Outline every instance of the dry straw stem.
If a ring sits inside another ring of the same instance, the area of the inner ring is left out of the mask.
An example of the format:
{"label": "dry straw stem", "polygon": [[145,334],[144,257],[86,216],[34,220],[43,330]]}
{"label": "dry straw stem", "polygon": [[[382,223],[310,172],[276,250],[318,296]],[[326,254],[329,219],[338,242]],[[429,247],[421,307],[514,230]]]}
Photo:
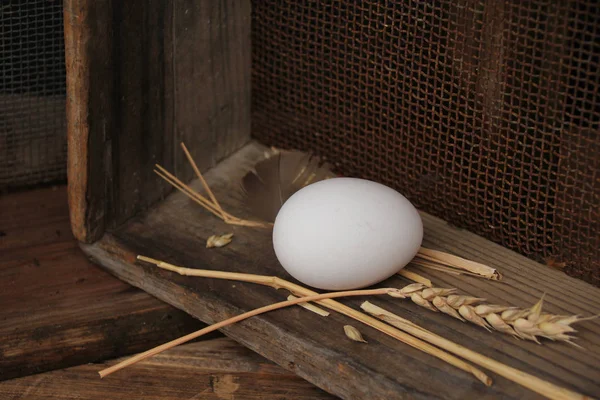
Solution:
{"label": "dry straw stem", "polygon": [[253,227],[268,227],[271,225],[263,222],[245,220],[235,217],[223,210],[206,198],[198,193],[194,192],[191,188],[169,172],[163,167],[157,164],[154,172],[177,189],[201,206],[228,224],[233,225]]}
{"label": "dry straw stem", "polygon": [[455,268],[444,266],[446,265],[437,264],[428,261],[424,261],[417,255],[412,261],[411,259],[411,264],[417,267],[421,267],[443,272],[453,275],[466,275],[481,278],[488,279],[480,275]]}
{"label": "dry straw stem", "polygon": [[[417,255],[411,262],[414,266],[427,268],[444,272],[454,275],[461,275],[465,272],[452,268],[430,262],[422,261]],[[472,274],[475,275],[477,274]]]}
{"label": "dry straw stem", "polygon": [[[586,397],[550,383],[486,357],[434,334],[427,330],[413,323],[379,308],[375,314],[381,319],[382,312],[388,313],[386,322],[402,330],[400,330],[369,316],[330,299],[323,299],[316,302],[374,328],[399,340],[471,373],[487,385],[491,385],[491,379],[480,370],[446,352],[446,350],[486,368],[551,399],[582,399]],[[290,305],[311,301],[311,296],[319,296],[317,293],[277,277],[184,268],[143,256],[138,256],[138,259],[154,264],[161,268],[176,272],[183,275],[235,280],[260,284],[278,289],[283,288],[301,297],[291,302],[277,303]],[[413,298],[417,296],[425,300],[433,296],[451,296],[455,289],[432,288],[425,288],[423,284],[413,283],[401,289],[386,288],[384,293],[397,298]],[[481,299],[465,296],[457,296],[455,302],[465,304]],[[171,343],[171,347],[180,343],[185,337]],[[166,350],[159,346],[156,351]],[[367,311],[364,306],[371,303],[365,302],[362,307]],[[271,305],[261,308],[263,309],[275,306]],[[150,357],[157,352],[145,355]],[[236,321],[240,316],[231,319]],[[134,360],[129,363],[138,362]],[[256,312],[260,309],[251,312]]]}
{"label": "dry straw stem", "polygon": [[[492,381],[485,373],[460,359],[432,345],[380,321],[370,316],[330,299],[316,301],[320,305],[343,314],[394,338],[419,350],[436,357],[466,372],[470,373],[486,385],[491,385]],[[301,286],[274,276],[265,276],[250,274],[185,268],[143,256],[138,256],[139,260],[153,264],[163,269],[169,270],[185,276],[192,276],[240,281],[259,284],[271,287],[275,289],[286,289],[296,296],[303,297],[318,295],[317,293]],[[409,293],[423,288],[423,285],[415,283],[409,285],[402,289],[389,289],[388,295],[399,298],[405,298]]]}
{"label": "dry straw stem", "polygon": [[274,310],[279,309],[306,302],[338,297],[378,295],[388,294],[397,291],[397,289],[383,288],[378,289],[371,289],[350,291],[318,294],[296,299],[279,302],[255,309],[228,319],[212,325],[149,350],[132,357],[106,369],[100,371],[99,374],[101,378],[141,361],[152,356],[221,328],[254,316]]}
{"label": "dry straw stem", "polygon": [[[302,307],[312,312],[321,316],[326,317],[330,315],[330,313],[329,312],[310,303],[301,303],[297,305],[301,307]],[[288,295],[287,299],[289,300],[293,300],[297,299],[297,297],[293,295]]]}
{"label": "dry straw stem", "polygon": [[522,339],[534,341],[539,344],[539,336],[555,341],[561,341],[580,347],[572,341],[576,338],[568,335],[577,331],[571,327],[572,324],[595,318],[598,316],[587,317],[556,315],[543,312],[543,296],[534,306],[525,309],[511,306],[495,305],[483,303],[487,299],[455,294],[456,289],[449,289],[432,287],[411,293],[410,298],[415,304],[433,311],[440,311],[462,321],[466,321],[481,326],[489,331],[494,330]]}
{"label": "dry straw stem", "polygon": [[182,148],[200,182],[208,194],[210,200],[198,193],[192,190],[190,186],[186,184],[169,172],[163,167],[157,164],[154,172],[177,189],[201,206],[228,224],[233,225],[264,228],[273,225],[265,222],[244,220],[233,216],[223,209],[201,173],[186,147],[182,142],[181,144]]}
{"label": "dry straw stem", "polygon": [[490,370],[537,393],[556,400],[587,399],[588,397],[553,384],[484,356],[448,340],[414,324],[407,320],[367,301],[360,306],[364,311],[384,321],[416,336],[452,353],[460,356],[480,366]]}
{"label": "dry straw stem", "polygon": [[432,282],[428,279],[412,271],[405,269],[407,268],[402,268],[397,274],[406,278],[414,282],[420,283],[427,287],[433,287]]}
{"label": "dry straw stem", "polygon": [[214,194],[208,185],[188,150],[184,143],[181,143],[181,146],[186,156],[196,175],[207,192],[213,204],[217,209],[219,213],[221,218],[225,220],[227,218],[226,214],[220,205]]}
{"label": "dry straw stem", "polygon": [[428,262],[432,262],[434,265],[438,264],[464,272],[488,279],[493,280],[501,280],[502,277],[500,273],[495,269],[486,265],[469,260],[450,254],[440,251],[421,247],[415,259],[416,262],[420,262],[423,267],[430,267]]}

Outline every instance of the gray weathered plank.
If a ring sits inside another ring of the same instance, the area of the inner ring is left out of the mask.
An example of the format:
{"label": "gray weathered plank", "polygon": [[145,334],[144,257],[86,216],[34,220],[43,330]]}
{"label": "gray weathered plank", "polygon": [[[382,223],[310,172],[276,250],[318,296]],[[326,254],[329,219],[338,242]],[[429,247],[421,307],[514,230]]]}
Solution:
{"label": "gray weathered plank", "polygon": [[214,1],[173,2],[172,58],[174,102],[175,171],[185,182],[195,176],[178,145],[183,141],[193,154],[201,171],[213,167],[222,159],[248,142],[250,135],[250,73],[251,69],[250,38],[250,0],[222,0]]}
{"label": "gray weathered plank", "polygon": [[[173,273],[135,262],[135,255],[142,254],[190,267],[254,273],[289,278],[277,262],[272,249],[269,231],[228,226],[176,192],[150,212],[138,217],[97,243],[82,247],[99,263],[126,281],[145,290],[208,323],[213,323],[250,309],[283,299],[287,295],[265,287],[249,284],[179,276]],[[347,399],[445,398],[450,399],[479,398],[508,398],[521,399],[540,398],[536,394],[492,373],[493,387],[487,388],[467,374],[366,327],[361,329],[370,344],[366,345],[346,340],[341,327],[351,320],[335,313],[326,319],[297,307],[273,312],[223,329],[224,333],[262,355],[289,369],[327,391]],[[435,273],[428,274],[439,286],[453,286],[468,294],[489,298],[492,303],[531,306],[545,291],[548,312],[596,314],[600,311],[600,289],[534,262],[467,232],[456,229],[431,216],[423,215],[425,226],[425,245],[499,267],[506,279],[500,283]],[[578,342],[586,351],[564,344],[545,341],[543,345],[517,340],[499,333],[490,333],[482,329],[418,307],[407,301],[377,298],[372,301],[460,344],[512,366],[554,383],[591,396],[600,394],[600,321],[590,321],[579,325]],[[263,148],[252,144],[221,163],[207,174],[207,179],[226,208],[234,214],[243,214],[237,192],[231,188],[261,154]],[[224,249],[205,249],[204,242],[210,234],[235,231],[234,241]],[[399,277],[394,277],[377,286],[401,286],[408,283]],[[356,308],[364,298],[341,301]]]}
{"label": "gray weathered plank", "polygon": [[[111,78],[114,88],[113,109],[115,121],[106,133],[110,148],[105,173],[105,182],[108,200],[106,204],[107,228],[113,228],[161,199],[171,188],[153,179],[152,166],[158,162],[171,169],[174,164],[174,158],[172,85],[173,77],[171,68],[172,46],[171,10],[174,3],[152,0],[136,0],[115,3],[115,11],[109,24],[115,30],[113,39],[115,58]],[[92,157],[95,149],[88,148]]]}

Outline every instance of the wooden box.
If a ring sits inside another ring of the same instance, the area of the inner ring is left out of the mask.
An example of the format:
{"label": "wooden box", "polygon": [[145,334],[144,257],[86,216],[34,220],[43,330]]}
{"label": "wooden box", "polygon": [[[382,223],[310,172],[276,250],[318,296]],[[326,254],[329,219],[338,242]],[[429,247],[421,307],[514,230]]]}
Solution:
{"label": "wooden box", "polygon": [[[251,138],[251,34],[251,6],[249,0],[156,1],[152,0],[110,1],[66,0],[65,5],[65,29],[68,93],[69,194],[72,228],[84,251],[103,269],[210,324],[260,306],[285,299],[287,293],[256,285],[220,280],[185,277],[136,262],[136,256],[141,254],[188,267],[273,275],[291,279],[278,264],[271,246],[270,231],[228,226],[173,189],[152,171],[157,163],[203,192],[179,145],[184,141],[226,210],[235,215],[245,217],[237,192],[238,180],[262,157],[265,146]],[[535,393],[490,372],[494,385],[487,387],[469,375],[365,326],[360,328],[369,344],[347,341],[341,328],[352,320],[334,313],[326,320],[297,306],[265,314],[222,329],[228,336],[327,391],[345,399],[395,399],[540,398]],[[441,272],[426,273],[436,284],[488,299],[490,303],[528,307],[546,293],[546,309],[553,313],[591,315],[600,311],[600,290],[424,213],[425,245],[497,267],[505,275],[502,283],[449,275]],[[597,320],[581,325],[577,337],[587,351],[562,343],[544,341],[542,345],[487,331],[437,313],[424,311],[408,301],[378,300],[383,306],[459,344],[563,387],[591,396],[600,394],[600,330]],[[217,251],[204,248],[207,236],[234,231],[235,242]],[[384,284],[399,287],[407,283],[397,276]],[[355,308],[365,299],[349,299],[340,301]]]}

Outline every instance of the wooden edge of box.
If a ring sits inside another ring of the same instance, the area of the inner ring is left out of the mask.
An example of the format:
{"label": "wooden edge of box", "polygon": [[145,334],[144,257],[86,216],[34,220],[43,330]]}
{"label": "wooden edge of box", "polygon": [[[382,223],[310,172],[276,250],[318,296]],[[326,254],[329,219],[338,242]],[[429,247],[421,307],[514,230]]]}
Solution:
{"label": "wooden edge of box", "polygon": [[[214,323],[253,308],[282,300],[282,295],[270,288],[249,284],[182,276],[137,262],[136,255],[143,254],[188,267],[274,275],[289,279],[274,259],[268,233],[244,227],[231,227],[209,214],[179,193],[174,193],[148,212],[135,218],[92,245],[82,244],[82,248],[96,262],[120,278],[181,309],[206,323]],[[330,393],[346,398],[392,399],[405,397],[428,398],[444,393],[450,398],[501,396],[508,398],[536,398],[530,391],[493,374],[494,385],[490,388],[485,387],[466,374],[368,328],[362,329],[370,344],[362,347],[346,341],[338,328],[353,321],[333,313],[324,323],[323,318],[298,307],[271,313],[225,328],[222,332],[269,359],[289,369]],[[425,246],[445,251],[496,267],[504,274],[504,280],[500,282],[448,275],[441,272],[422,272],[438,286],[458,288],[462,293],[487,298],[490,303],[529,307],[545,293],[545,309],[553,313],[589,316],[600,312],[600,289],[535,262],[468,232],[454,228],[435,217],[422,213],[425,229]],[[600,371],[600,323],[596,320],[583,322],[577,330],[578,343],[586,348],[585,352],[563,343],[544,342],[539,345],[461,322],[439,313],[433,313],[406,302],[377,299],[373,301],[456,342],[511,366],[565,387],[590,395],[600,392],[600,384],[594,378]],[[206,178],[224,207],[231,213],[244,213],[232,185],[241,177],[262,153],[264,148],[252,142],[207,173]],[[221,249],[206,249],[203,244],[209,234],[235,232],[233,243]],[[400,286],[408,283],[395,277],[385,282],[386,286]],[[356,308],[361,300],[341,301]]]}
{"label": "wooden edge of box", "polygon": [[101,236],[102,230],[94,237],[88,229],[89,225],[86,220],[88,206],[86,201],[88,184],[88,150],[89,128],[87,121],[89,113],[88,107],[89,83],[91,69],[86,55],[88,51],[90,31],[85,28],[89,25],[82,22],[89,18],[91,2],[83,2],[72,0],[65,0],[63,7],[64,15],[65,60],[67,70],[66,79],[67,94],[66,101],[68,156],[68,165],[67,169],[71,225],[73,233],[76,239],[82,242],[87,243]]}
{"label": "wooden edge of box", "polygon": [[228,0],[216,2],[205,0],[190,3],[168,2],[151,2],[144,0],[98,2],[87,0],[66,0],[64,4],[65,52],[67,83],[67,122],[69,199],[73,233],[80,242],[89,243],[99,240],[107,229],[115,228],[163,199],[171,190],[170,186],[156,177],[153,171],[155,164],[160,164],[188,181],[195,175],[179,146],[184,141],[203,172],[213,167],[223,158],[247,144],[250,139],[251,66],[250,41],[250,0]]}

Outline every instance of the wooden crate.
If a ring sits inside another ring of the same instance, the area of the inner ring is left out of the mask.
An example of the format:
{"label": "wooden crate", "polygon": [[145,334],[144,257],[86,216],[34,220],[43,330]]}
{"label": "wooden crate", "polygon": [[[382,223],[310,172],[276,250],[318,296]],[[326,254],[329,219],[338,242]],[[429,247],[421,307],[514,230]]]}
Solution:
{"label": "wooden crate", "polygon": [[[68,80],[69,192],[73,232],[84,250],[96,263],[122,279],[206,322],[211,324],[248,310],[284,299],[288,294],[257,285],[219,280],[184,277],[135,262],[138,253],[188,267],[273,275],[291,279],[276,261],[268,231],[226,225],[171,188],[152,172],[156,162],[202,191],[178,144],[185,142],[224,207],[236,216],[245,216],[236,191],[239,180],[263,154],[264,147],[250,136],[250,22],[250,1],[240,0],[163,2],[158,0],[102,1],[67,0],[65,6],[65,28]],[[369,345],[347,341],[341,328],[351,320],[335,313],[326,320],[297,306],[273,312],[221,329],[227,336],[331,393],[346,399],[451,398],[540,398],[532,392],[490,372],[494,385],[488,388],[467,374],[367,327],[361,328]],[[600,311],[600,290],[423,213],[426,245],[497,267],[506,278],[500,283],[432,272],[426,273],[436,284],[488,299],[490,303],[529,307],[544,293],[549,313],[592,315]],[[544,341],[543,345],[515,339],[418,308],[409,302],[379,299],[375,302],[447,338],[490,357],[554,383],[591,396],[600,394],[600,328],[598,320],[581,324],[577,336],[587,352],[565,344]],[[216,251],[203,247],[208,235],[234,231],[234,243]],[[385,282],[385,286],[402,286],[407,282],[396,276]],[[356,308],[364,298],[341,301]]]}

